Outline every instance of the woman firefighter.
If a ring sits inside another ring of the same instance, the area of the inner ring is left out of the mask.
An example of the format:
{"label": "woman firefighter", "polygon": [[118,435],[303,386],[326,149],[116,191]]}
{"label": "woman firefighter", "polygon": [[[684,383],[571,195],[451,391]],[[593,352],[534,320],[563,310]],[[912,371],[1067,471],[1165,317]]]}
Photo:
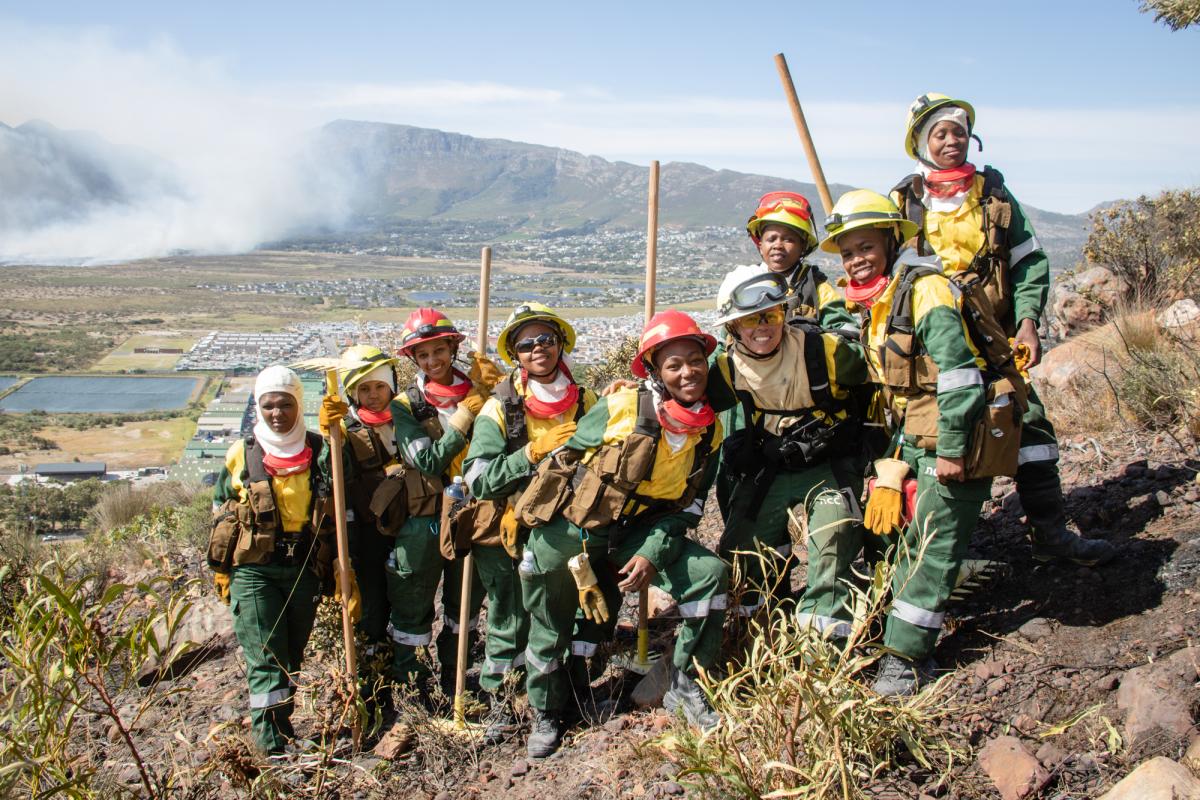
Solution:
{"label": "woman firefighter", "polygon": [[569,686],[561,668],[571,650],[572,628],[580,607],[589,619],[606,620],[618,611],[622,592],[636,592],[652,583],[672,595],[684,620],[676,639],[664,707],[683,712],[690,723],[709,728],[718,721],[696,679],[697,671],[712,667],[718,657],[727,600],[728,567],[721,560],[685,536],[688,529],[697,526],[716,468],[721,428],[705,398],[709,356],[717,344],[684,313],[669,309],[652,317],[643,333],[631,371],[648,382],[639,390],[623,389],[601,399],[581,420],[562,452],[544,461],[517,506],[520,520],[532,528],[521,565],[525,604],[531,617],[527,655],[529,701],[536,717],[526,750],[532,758],[546,757],[558,748],[563,730],[561,714],[568,699]]}
{"label": "woman firefighter", "polygon": [[[893,197],[905,217],[917,223],[917,249],[923,255],[938,254],[947,274],[964,287],[976,289],[986,297],[998,322],[1023,356],[1023,370],[1035,365],[1042,359],[1038,325],[1044,310],[1050,284],[1048,260],[1030,222],[996,170],[989,166],[980,171],[967,160],[969,140],[974,137],[975,112],[971,104],[935,92],[919,96],[909,107],[904,143],[906,153],[918,163],[918,173],[905,178],[893,191]],[[1030,525],[1033,557],[1040,562],[1061,558],[1083,565],[1103,564],[1116,554],[1110,542],[1082,538],[1068,530],[1058,468],[1058,443],[1038,396],[1030,389],[1015,480],[1019,497]]]}
{"label": "woman firefighter", "polygon": [[[847,310],[845,303],[818,267],[804,260],[817,248],[818,238],[809,203],[801,194],[778,191],[763,195],[745,227],[762,260],[759,267],[745,267],[743,272],[771,272],[789,292],[785,307],[787,319],[800,318],[811,321],[823,328],[852,338],[858,335],[857,322]],[[731,498],[738,478],[722,465],[717,478],[718,503],[724,518],[729,517]],[[727,436],[732,438],[746,427],[741,406],[736,406],[721,416]],[[739,607],[738,613],[746,613],[746,607]]]}
{"label": "woman firefighter", "polygon": [[290,721],[295,687],[293,677],[300,667],[322,594],[333,586],[337,572],[333,539],[328,452],[320,435],[305,429],[302,412],[303,389],[297,374],[284,366],[269,366],[259,374],[253,387],[258,417],[250,437],[234,443],[228,450],[214,490],[215,517],[208,552],[209,565],[216,571],[214,581],[221,599],[230,604],[236,635],[246,661],[252,734],[257,745],[270,754],[281,754],[295,734]]}
{"label": "woman firefighter", "polygon": [[[521,554],[520,529],[512,506],[540,462],[551,452],[563,445],[575,431],[577,422],[596,402],[595,392],[577,385],[563,357],[574,348],[576,335],[572,326],[548,307],[532,302],[516,307],[498,335],[497,348],[504,361],[515,368],[495,389],[478,417],[465,467],[470,493],[482,503],[490,503],[501,518],[501,546],[475,546],[475,562],[488,596],[488,610],[485,665],[479,678],[482,689],[491,695],[492,713],[483,740],[496,743],[516,728],[513,710],[501,691],[508,675],[519,677],[527,662],[529,619],[524,607],[516,560]],[[586,659],[595,653],[598,643],[608,638],[615,623],[603,625],[581,618],[571,648],[573,656],[566,667],[577,686],[589,683]]]}
{"label": "woman firefighter", "polygon": [[[435,592],[445,576],[443,591],[444,622],[438,645],[442,689],[452,688],[456,669],[460,562],[445,560],[441,547],[441,512],[444,489],[460,471],[472,424],[487,395],[486,383],[477,385],[453,365],[458,346],[464,337],[444,314],[431,308],[420,308],[410,314],[401,333],[399,353],[411,359],[418,369],[414,383],[396,394],[394,362],[370,351],[364,365],[345,370],[342,381],[356,402],[351,423],[347,425],[347,436],[359,469],[356,476],[364,484],[365,520],[390,539],[382,557],[388,616],[383,628],[392,641],[392,679],[418,688],[430,674],[419,653],[432,639]],[[381,620],[369,613],[377,627]]]}
{"label": "woman firefighter", "polygon": [[[394,656],[388,632],[392,609],[389,594],[387,563],[396,561],[393,556],[399,526],[408,515],[408,493],[394,493],[395,483],[387,483],[388,474],[399,475],[408,466],[400,454],[391,404],[397,395],[396,360],[372,345],[353,345],[341,354],[339,373],[350,406],[342,424],[348,463],[347,476],[351,555],[362,594],[363,616],[358,628],[367,642],[362,663],[364,678],[374,683],[381,666],[390,671]],[[446,619],[454,619],[454,628],[458,626],[459,581],[462,573],[457,562],[444,564],[443,602]],[[444,622],[444,636],[438,638],[438,652],[443,665],[443,692],[452,681],[457,651],[452,627]],[[385,707],[391,704],[388,685],[366,686],[365,696]],[[437,313],[425,308],[410,315],[410,320],[441,319]],[[371,504],[388,499],[390,508],[377,506],[378,515]]]}
{"label": "woman firefighter", "polygon": [[[881,662],[874,689],[885,695],[910,694],[933,673],[929,658],[942,626],[945,603],[953,589],[983,502],[990,497],[990,477],[1015,467],[1024,385],[1011,366],[1011,354],[1002,335],[993,338],[1008,353],[1008,368],[991,366],[972,341],[959,301],[935,256],[923,257],[900,247],[916,230],[888,198],[867,190],[855,190],[842,195],[825,224],[828,235],[821,248],[840,255],[848,278],[847,297],[864,309],[863,338],[872,379],[881,386],[897,429],[893,457],[875,461],[876,479],[865,510],[865,526],[882,536],[902,528],[892,586],[893,598],[885,628],[884,644],[890,651]],[[813,592],[811,602],[830,608],[830,601]]]}
{"label": "woman firefighter", "polygon": [[[861,487],[861,427],[846,387],[867,383],[867,369],[859,343],[810,325],[795,325],[784,322],[791,293],[783,275],[761,267],[738,267],[725,276],[718,294],[718,324],[724,325],[731,341],[730,349],[715,356],[708,382],[708,399],[719,412],[738,405],[749,423],[743,431],[729,436],[722,448],[722,472],[734,485],[719,552],[729,561],[738,552],[744,584],[737,612],[748,616],[763,604],[765,596],[786,597],[790,591],[791,538],[788,513],[796,508],[809,533],[809,587],[827,584],[828,603],[802,608],[803,618],[821,630],[838,625],[833,613],[847,594],[842,579],[861,546],[861,530],[855,524]],[[764,557],[776,560],[774,568],[765,570]]]}

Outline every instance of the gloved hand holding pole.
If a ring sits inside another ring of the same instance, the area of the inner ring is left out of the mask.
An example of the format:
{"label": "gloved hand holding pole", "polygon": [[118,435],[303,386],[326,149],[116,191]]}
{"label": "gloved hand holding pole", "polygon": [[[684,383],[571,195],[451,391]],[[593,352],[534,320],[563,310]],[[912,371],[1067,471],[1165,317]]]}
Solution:
{"label": "gloved hand holding pole", "polygon": [[[350,569],[346,513],[346,502],[342,455],[342,429],[340,424],[330,424],[328,432],[331,454],[331,463],[338,560],[336,567],[339,571],[338,584],[343,587],[351,586],[353,579]],[[351,605],[351,592],[342,592],[342,618],[347,672],[353,681],[357,679],[357,663]],[[338,398],[338,375],[336,367],[326,371],[326,397]],[[361,736],[361,729],[356,714],[352,728],[356,748]]]}
{"label": "gloved hand holding pole", "polygon": [[[459,630],[455,684],[454,713],[456,727],[465,728],[465,688],[469,643],[471,592],[473,562],[472,551],[468,549],[462,563]],[[491,248],[486,246],[481,250],[480,288],[478,314],[478,328],[476,353],[482,356],[486,356],[488,340],[487,328],[490,292]]]}

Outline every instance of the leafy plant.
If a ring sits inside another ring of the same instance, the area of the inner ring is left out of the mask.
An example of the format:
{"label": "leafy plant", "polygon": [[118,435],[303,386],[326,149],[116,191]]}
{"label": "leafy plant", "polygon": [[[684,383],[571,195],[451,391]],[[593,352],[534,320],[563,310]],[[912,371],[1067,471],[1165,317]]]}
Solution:
{"label": "leafy plant", "polygon": [[23,592],[0,620],[0,794],[26,793],[33,797],[63,796],[78,798],[95,796],[96,766],[77,748],[91,717],[106,721],[135,764],[143,792],[150,797],[161,797],[171,788],[172,774],[149,765],[131,733],[146,712],[183,688],[161,689],[159,683],[141,691],[136,679],[153,663],[171,663],[193,646],[175,635],[191,605],[186,584],[178,584],[170,575],[131,585],[116,583],[103,588],[97,576],[71,577],[71,564],[52,560],[22,582]]}

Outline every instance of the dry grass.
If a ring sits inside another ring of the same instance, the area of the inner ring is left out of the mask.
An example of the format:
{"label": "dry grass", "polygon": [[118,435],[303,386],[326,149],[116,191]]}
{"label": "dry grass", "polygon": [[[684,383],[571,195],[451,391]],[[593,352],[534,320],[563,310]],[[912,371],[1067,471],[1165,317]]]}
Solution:
{"label": "dry grass", "polygon": [[195,430],[196,422],[188,416],[164,420],[152,420],[128,423],[113,427],[78,430],[52,425],[37,434],[55,443],[57,450],[39,451],[35,455],[7,456],[0,457],[0,469],[8,469],[15,472],[17,464],[24,462],[68,461],[74,458],[84,461],[104,461],[109,469],[132,469],[149,466],[165,466],[175,463]]}

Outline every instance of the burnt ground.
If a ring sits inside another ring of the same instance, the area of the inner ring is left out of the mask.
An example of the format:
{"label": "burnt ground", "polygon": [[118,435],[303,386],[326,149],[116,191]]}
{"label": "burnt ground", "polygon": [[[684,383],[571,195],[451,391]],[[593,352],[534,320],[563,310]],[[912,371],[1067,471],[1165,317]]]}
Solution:
{"label": "burnt ground", "polygon": [[[935,655],[949,681],[953,700],[968,710],[951,725],[972,751],[997,734],[1018,735],[1052,774],[1040,797],[1095,797],[1146,757],[1161,753],[1178,759],[1188,741],[1161,735],[1130,746],[1112,739],[1122,728],[1115,690],[1122,672],[1184,648],[1200,634],[1200,484],[1195,480],[1200,463],[1170,440],[1153,440],[1122,434],[1099,439],[1064,439],[1062,471],[1072,521],[1091,536],[1109,539],[1121,548],[1116,561],[1097,569],[1033,562],[1011,481],[998,481],[974,538],[970,556],[999,562],[995,575],[965,601],[956,601]],[[296,756],[270,771],[246,748],[245,680],[236,646],[225,636],[199,665],[159,687],[185,689],[136,725],[135,739],[159,774],[174,774],[178,794],[199,797],[244,795],[256,774],[259,794],[326,797],[551,798],[660,797],[686,793],[686,781],[653,741],[673,724],[662,710],[636,710],[628,699],[637,679],[611,666],[593,685],[596,698],[617,700],[615,716],[573,728],[559,754],[542,762],[525,761],[522,736],[499,747],[483,749],[425,723],[425,712],[407,704],[416,732],[416,747],[390,761],[366,751],[355,754],[344,734],[323,767],[319,753]],[[1000,797],[971,757],[940,779],[913,765],[894,768],[868,793],[880,797]],[[338,664],[336,619],[328,614],[313,641],[301,703],[295,719],[299,736],[318,738],[337,705],[321,675]],[[82,748],[116,790],[134,787],[132,765],[114,730],[95,724]],[[654,649],[669,650],[672,624],[668,616],[651,621]],[[698,537],[710,544],[720,530],[713,502]],[[175,562],[182,575],[202,576],[198,557],[180,554]],[[632,622],[625,622],[617,645],[632,644]]]}

